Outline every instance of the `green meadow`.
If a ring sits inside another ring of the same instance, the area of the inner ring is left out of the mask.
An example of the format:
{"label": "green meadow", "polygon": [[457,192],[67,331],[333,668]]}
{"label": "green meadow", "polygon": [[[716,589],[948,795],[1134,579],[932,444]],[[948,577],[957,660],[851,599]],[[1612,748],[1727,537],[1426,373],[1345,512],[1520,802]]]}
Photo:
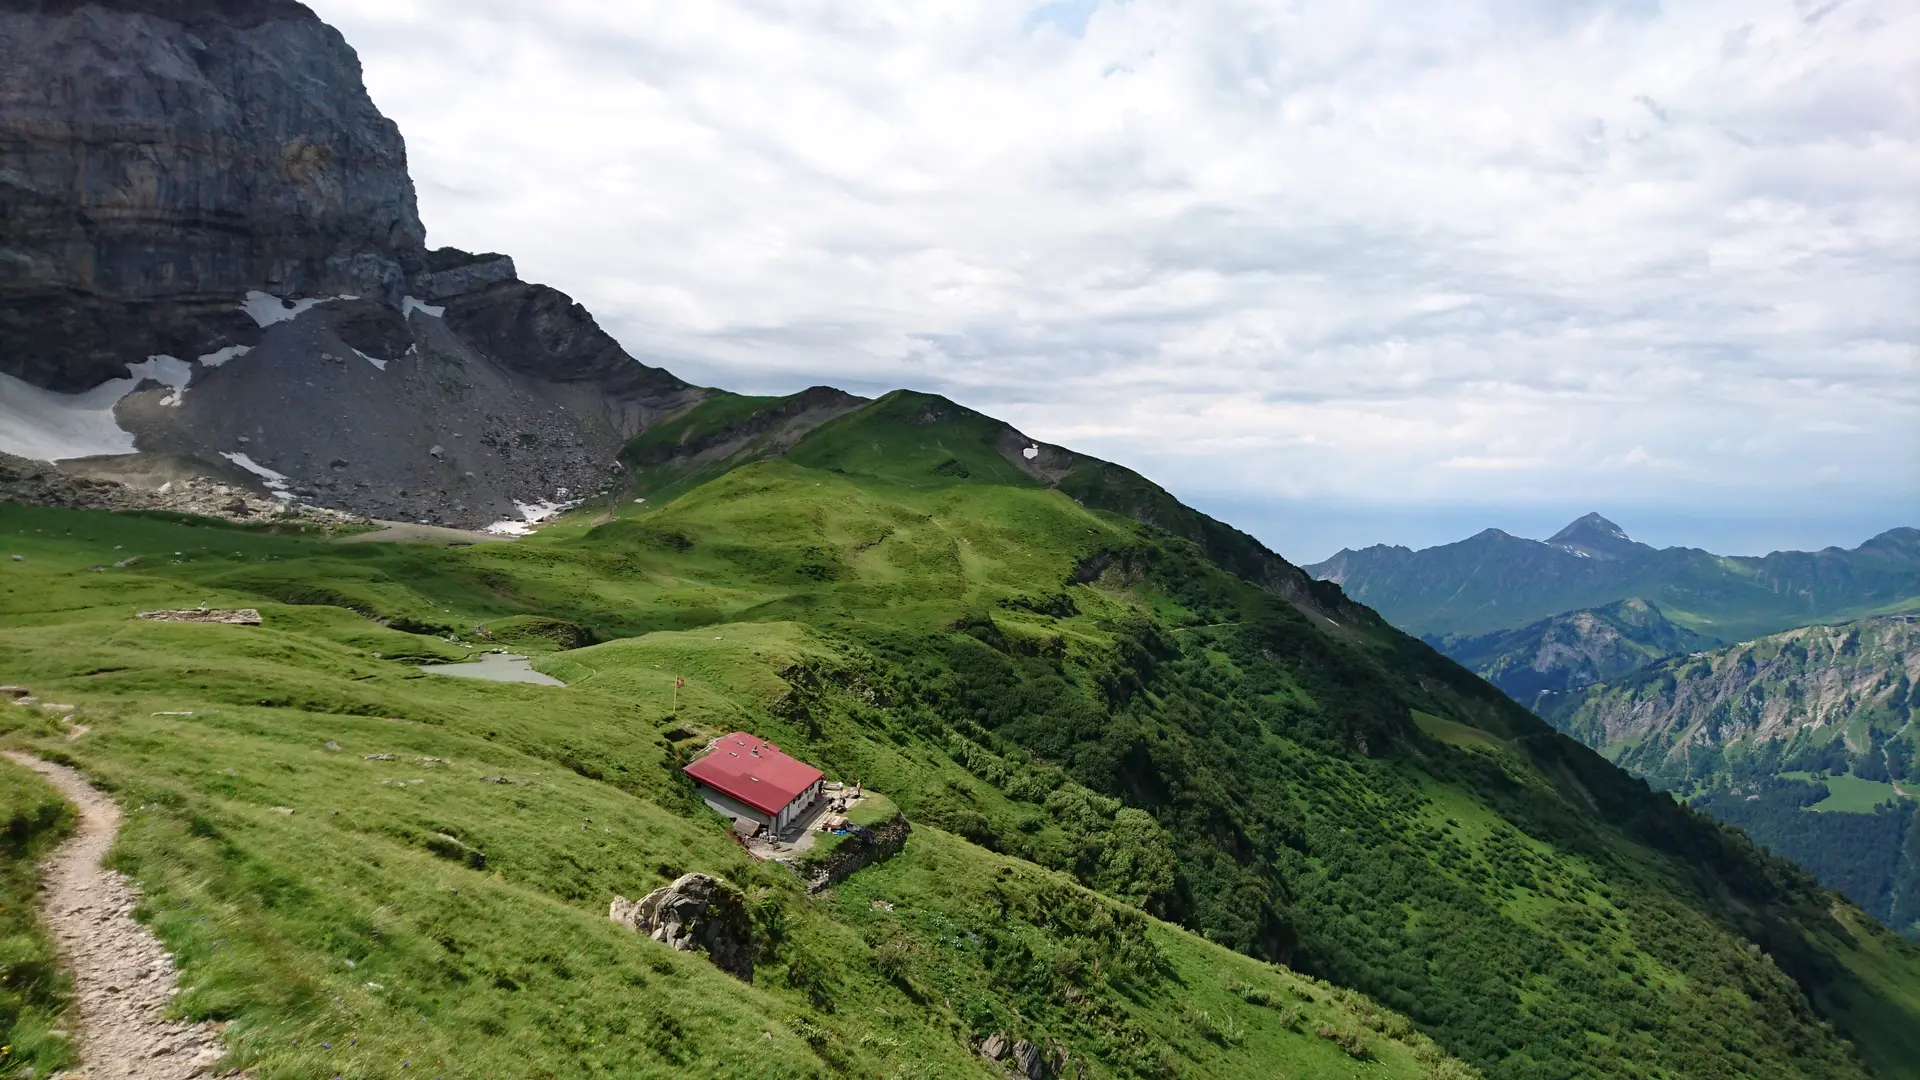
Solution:
{"label": "green meadow", "polygon": [[[778,456],[759,446],[691,470],[674,450],[780,402],[727,398],[650,435],[634,491],[515,543],[457,547],[336,542],[292,529],[0,505],[0,676],[74,712],[0,704],[0,743],[79,766],[128,811],[113,858],[145,891],[141,914],[182,962],[181,1016],[229,1021],[230,1063],[263,1080],[320,1076],[996,1076],[973,1047],[994,1032],[1060,1051],[1084,1077],[1846,1077],[1914,1075],[1920,956],[1800,873],[1552,732],[1476,678],[1324,590],[1298,589],[1248,541],[1112,467],[1078,467],[1055,485],[1014,466],[999,425],[936,399],[900,394],[827,423]],[[866,783],[914,825],[904,852],[814,896],[789,869],[751,860],[679,772],[707,739],[738,727],[761,733],[840,779]],[[758,953],[751,985],[614,925],[606,909],[695,869],[725,877],[748,895]],[[65,988],[48,974],[0,1002],[40,1076],[62,1051],[50,1030]],[[500,646],[528,653],[562,688],[436,677],[418,669]],[[258,606],[259,627],[145,622],[139,610]],[[3,857],[17,884],[62,824],[21,811],[37,823]],[[17,900],[0,910],[8,958],[43,948]]]}
{"label": "green meadow", "polygon": [[1898,805],[1905,795],[1893,783],[1867,780],[1849,773],[1837,773],[1821,778],[1829,790],[1829,797],[1809,807],[1817,812],[1872,813],[1878,807],[1884,805]]}

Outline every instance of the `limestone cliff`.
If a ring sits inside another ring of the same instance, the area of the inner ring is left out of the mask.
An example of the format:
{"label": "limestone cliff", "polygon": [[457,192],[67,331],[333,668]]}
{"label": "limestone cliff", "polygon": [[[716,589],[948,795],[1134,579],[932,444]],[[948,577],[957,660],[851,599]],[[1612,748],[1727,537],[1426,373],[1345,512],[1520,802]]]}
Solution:
{"label": "limestone cliff", "polygon": [[0,369],[43,387],[71,392],[88,389],[150,353],[200,356],[246,330],[234,302],[251,289],[282,295],[361,295],[399,304],[409,273],[425,267],[425,241],[399,130],[375,108],[363,87],[358,59],[339,33],[292,0],[119,0],[89,3],[0,1],[0,144]]}
{"label": "limestone cliff", "polygon": [[1679,788],[1726,780],[1726,753],[1757,754],[1768,747],[1779,769],[1848,768],[1851,761],[1867,756],[1865,767],[1878,773],[1887,741],[1904,735],[1914,716],[1913,685],[1920,682],[1920,616],[1891,615],[1830,626],[1812,626],[1749,641],[1728,648],[1668,658],[1617,679],[1548,699],[1543,714],[1556,726],[1662,786]]}
{"label": "limestone cliff", "polygon": [[566,294],[520,280],[508,256],[427,248],[401,134],[368,97],[356,55],[338,32],[294,0],[0,0],[0,451],[48,461],[136,453],[204,463],[211,474],[230,475],[235,461],[277,497],[374,515],[467,526],[500,522],[598,490],[613,478],[621,445],[655,420],[699,399],[702,391],[633,358]]}

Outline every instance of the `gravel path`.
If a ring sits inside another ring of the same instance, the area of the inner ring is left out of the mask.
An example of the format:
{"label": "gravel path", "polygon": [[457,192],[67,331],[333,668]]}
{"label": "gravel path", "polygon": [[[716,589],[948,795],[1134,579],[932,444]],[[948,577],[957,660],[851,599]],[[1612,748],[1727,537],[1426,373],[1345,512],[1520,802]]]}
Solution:
{"label": "gravel path", "polygon": [[8,758],[43,775],[79,808],[76,833],[56,849],[44,868],[42,912],[74,977],[82,1068],[66,1075],[69,1080],[183,1080],[210,1075],[220,1056],[217,1026],[168,1020],[164,1014],[177,982],[172,959],[157,939],[131,916],[139,895],[124,876],[101,865],[122,820],[117,805],[70,768],[8,750]]}

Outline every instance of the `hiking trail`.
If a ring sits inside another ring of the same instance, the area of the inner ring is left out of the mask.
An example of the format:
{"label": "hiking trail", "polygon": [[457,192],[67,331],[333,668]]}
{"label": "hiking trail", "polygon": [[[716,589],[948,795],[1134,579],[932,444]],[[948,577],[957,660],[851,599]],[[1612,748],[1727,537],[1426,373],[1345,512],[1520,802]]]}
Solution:
{"label": "hiking trail", "polygon": [[6,757],[44,776],[79,809],[74,834],[58,846],[43,865],[42,914],[73,977],[78,1047],[83,1065],[63,1075],[69,1080],[184,1080],[211,1075],[222,1054],[218,1041],[220,1024],[173,1021],[165,1013],[178,981],[172,958],[153,934],[132,917],[139,895],[126,876],[101,865],[122,821],[119,807],[71,768],[8,750]]}

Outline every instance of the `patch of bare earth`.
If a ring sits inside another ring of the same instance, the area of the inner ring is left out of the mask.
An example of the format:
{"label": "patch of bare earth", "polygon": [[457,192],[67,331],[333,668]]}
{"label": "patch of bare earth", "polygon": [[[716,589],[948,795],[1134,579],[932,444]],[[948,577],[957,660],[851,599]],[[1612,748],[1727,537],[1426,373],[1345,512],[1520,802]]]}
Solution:
{"label": "patch of bare earth", "polygon": [[121,822],[119,807],[70,768],[8,750],[7,757],[47,778],[79,809],[75,834],[56,849],[43,868],[42,913],[74,978],[78,1044],[84,1067],[66,1074],[67,1080],[185,1080],[212,1075],[222,1055],[218,1045],[219,1024],[187,1023],[167,1018],[166,1010],[178,982],[173,960],[158,940],[132,917],[138,894],[126,877],[101,865]]}

